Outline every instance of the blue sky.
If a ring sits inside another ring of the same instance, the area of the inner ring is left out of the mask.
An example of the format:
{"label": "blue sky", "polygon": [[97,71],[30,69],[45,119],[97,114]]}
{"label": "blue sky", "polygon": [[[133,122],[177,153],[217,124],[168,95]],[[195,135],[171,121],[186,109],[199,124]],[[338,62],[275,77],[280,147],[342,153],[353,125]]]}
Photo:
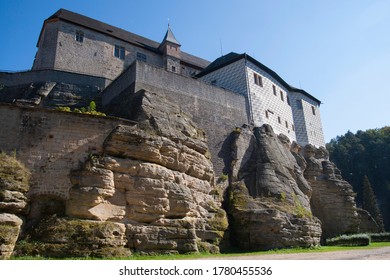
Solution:
{"label": "blue sky", "polygon": [[308,0],[283,1],[279,0],[198,0],[194,1],[178,0],[143,0],[139,1],[77,0],[0,0],[1,47],[0,56],[0,70],[25,70],[31,68],[36,51],[36,44],[43,21],[60,8],[64,8],[119,27],[157,41],[161,41],[166,31],[168,20],[177,39],[182,45],[182,50],[212,61],[221,55],[230,52],[247,53],[275,71],[287,82],[293,86],[302,88],[322,101],[321,112],[326,142],[338,135],[344,134],[349,130],[353,132],[390,125],[390,94],[387,88],[390,72],[390,1],[362,0],[330,0],[326,1]]}

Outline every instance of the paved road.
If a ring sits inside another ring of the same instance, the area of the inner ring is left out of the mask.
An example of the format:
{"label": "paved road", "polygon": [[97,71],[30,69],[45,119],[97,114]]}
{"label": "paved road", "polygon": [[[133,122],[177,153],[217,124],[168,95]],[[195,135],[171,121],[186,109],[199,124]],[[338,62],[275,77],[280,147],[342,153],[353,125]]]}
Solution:
{"label": "paved road", "polygon": [[380,247],[382,248],[368,249],[360,249],[340,251],[328,252],[297,253],[285,254],[276,254],[241,256],[217,258],[209,258],[211,259],[234,260],[390,260],[390,247]]}

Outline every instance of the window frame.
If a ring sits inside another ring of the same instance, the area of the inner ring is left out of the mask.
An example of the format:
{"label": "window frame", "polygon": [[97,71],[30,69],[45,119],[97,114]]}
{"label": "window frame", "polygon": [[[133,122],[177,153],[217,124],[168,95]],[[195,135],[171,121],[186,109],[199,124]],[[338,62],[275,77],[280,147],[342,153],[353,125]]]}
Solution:
{"label": "window frame", "polygon": [[77,42],[82,43],[84,42],[85,33],[83,31],[79,30],[77,30],[75,34],[75,39]]}
{"label": "window frame", "polygon": [[283,91],[280,90],[280,95],[281,101],[285,102],[284,101],[284,96]]}
{"label": "window frame", "polygon": [[263,87],[263,85],[262,76],[254,72],[253,75],[254,73],[254,83],[259,86],[262,87]]}
{"label": "window frame", "polygon": [[118,59],[125,60],[126,52],[125,47],[118,45],[115,44],[114,49],[114,57],[117,57]]}
{"label": "window frame", "polygon": [[144,62],[147,62],[147,55],[143,53],[139,52],[137,52],[136,55],[137,60]]}

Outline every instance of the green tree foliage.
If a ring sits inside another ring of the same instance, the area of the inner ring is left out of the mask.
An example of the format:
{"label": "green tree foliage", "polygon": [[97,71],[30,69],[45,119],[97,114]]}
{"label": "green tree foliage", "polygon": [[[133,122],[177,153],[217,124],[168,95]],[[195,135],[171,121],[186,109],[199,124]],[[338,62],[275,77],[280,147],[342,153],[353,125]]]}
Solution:
{"label": "green tree foliage", "polygon": [[362,205],[364,210],[368,211],[380,227],[381,227],[382,231],[384,231],[384,228],[382,216],[380,210],[378,206],[376,197],[373,190],[371,186],[371,184],[367,176],[365,174],[363,181],[363,201]]}
{"label": "green tree foliage", "polygon": [[390,125],[379,129],[371,129],[364,131],[358,131],[355,134],[349,131],[345,135],[336,137],[327,144],[327,148],[330,154],[330,158],[338,167],[341,171],[343,176],[354,188],[354,190],[357,194],[357,202],[360,207],[363,203],[363,181],[365,174],[369,178],[372,185],[373,190],[377,197],[378,204],[383,216],[383,219],[386,229],[390,229]]}

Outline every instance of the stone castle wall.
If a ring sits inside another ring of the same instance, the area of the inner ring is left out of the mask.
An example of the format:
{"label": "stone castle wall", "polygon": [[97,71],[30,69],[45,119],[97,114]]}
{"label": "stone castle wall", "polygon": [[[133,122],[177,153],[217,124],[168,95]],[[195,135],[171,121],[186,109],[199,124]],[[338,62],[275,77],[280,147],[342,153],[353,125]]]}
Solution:
{"label": "stone castle wall", "polygon": [[[216,176],[219,176],[226,171],[224,162],[230,154],[230,150],[224,150],[224,143],[235,127],[248,123],[247,102],[245,97],[230,91],[217,87],[206,84],[198,80],[169,72],[161,68],[157,67],[138,61],[137,61],[129,68],[103,92],[103,106],[115,101],[114,99],[123,93],[130,94],[142,90],[158,93],[179,106],[181,110],[190,116],[196,123],[199,127],[206,131],[208,141]],[[116,104],[116,106],[121,106],[121,104]]]}
{"label": "stone castle wall", "polygon": [[35,195],[45,194],[63,198],[67,198],[71,183],[69,177],[69,170],[80,168],[80,163],[85,161],[92,154],[102,152],[103,143],[111,131],[120,124],[134,124],[131,122],[118,119],[71,113],[62,112],[51,110],[33,108],[33,109],[0,104],[0,115],[1,124],[0,133],[0,150],[10,153],[15,152],[19,160],[25,164],[32,174],[30,194]]}
{"label": "stone castle wall", "polygon": [[57,82],[73,84],[77,83],[78,85],[97,86],[103,89],[112,81],[110,80],[99,77],[88,75],[56,70],[36,70],[21,72],[9,73],[11,72],[0,72],[0,85],[9,86],[16,86],[26,84],[36,83],[41,82]]}

